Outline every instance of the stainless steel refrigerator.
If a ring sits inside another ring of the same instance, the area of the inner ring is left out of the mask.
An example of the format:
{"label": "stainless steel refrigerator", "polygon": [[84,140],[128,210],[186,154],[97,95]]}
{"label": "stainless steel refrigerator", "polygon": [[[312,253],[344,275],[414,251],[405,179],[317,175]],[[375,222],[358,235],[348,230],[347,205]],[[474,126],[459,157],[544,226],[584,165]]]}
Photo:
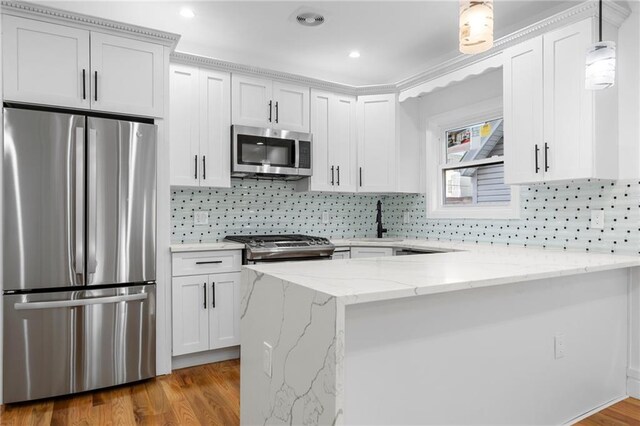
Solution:
{"label": "stainless steel refrigerator", "polygon": [[4,108],[2,238],[3,242],[2,288],[3,294],[3,387],[5,403],[42,398],[100,388],[155,376],[156,182],[156,125],[146,123],[28,109]]}

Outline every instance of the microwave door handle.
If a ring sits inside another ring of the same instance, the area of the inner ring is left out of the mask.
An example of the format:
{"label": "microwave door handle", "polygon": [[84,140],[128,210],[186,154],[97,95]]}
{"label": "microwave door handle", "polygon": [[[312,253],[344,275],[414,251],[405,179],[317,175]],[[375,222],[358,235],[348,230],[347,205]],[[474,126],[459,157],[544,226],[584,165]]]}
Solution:
{"label": "microwave door handle", "polygon": [[295,141],[295,161],[294,166],[297,170],[299,168],[300,152],[300,148],[299,141],[297,138]]}

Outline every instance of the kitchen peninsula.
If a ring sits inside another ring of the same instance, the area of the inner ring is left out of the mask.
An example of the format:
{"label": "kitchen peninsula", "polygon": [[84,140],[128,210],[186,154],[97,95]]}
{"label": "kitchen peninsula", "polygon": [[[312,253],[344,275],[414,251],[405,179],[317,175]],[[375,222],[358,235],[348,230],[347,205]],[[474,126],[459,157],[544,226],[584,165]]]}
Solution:
{"label": "kitchen peninsula", "polygon": [[[628,310],[630,280],[640,260],[634,257],[484,245],[411,240],[386,242],[387,246],[451,252],[410,256],[257,265],[243,268],[241,310],[241,424],[558,424],[570,422],[594,409],[626,396],[629,334]],[[335,245],[381,245],[381,242],[339,241]]]}

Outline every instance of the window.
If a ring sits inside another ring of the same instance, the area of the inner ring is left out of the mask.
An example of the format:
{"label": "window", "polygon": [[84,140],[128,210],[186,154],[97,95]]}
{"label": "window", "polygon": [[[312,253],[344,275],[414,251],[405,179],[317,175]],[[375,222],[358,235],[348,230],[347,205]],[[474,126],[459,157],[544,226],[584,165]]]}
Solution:
{"label": "window", "polygon": [[502,115],[500,98],[483,103],[470,106],[432,118],[429,125],[428,144],[428,171],[427,216],[433,218],[517,218],[519,213],[519,198],[517,189],[504,184],[504,144],[504,123]]}

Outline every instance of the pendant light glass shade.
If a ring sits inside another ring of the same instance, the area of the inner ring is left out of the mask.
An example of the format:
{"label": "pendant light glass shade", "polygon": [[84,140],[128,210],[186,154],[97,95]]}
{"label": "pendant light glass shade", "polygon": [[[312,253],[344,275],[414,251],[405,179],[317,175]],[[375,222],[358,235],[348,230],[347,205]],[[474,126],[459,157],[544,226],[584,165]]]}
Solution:
{"label": "pendant light glass shade", "polygon": [[605,89],[614,85],[615,81],[616,63],[616,54],[615,43],[610,41],[598,42],[589,47],[586,56],[586,89],[593,90]]}
{"label": "pendant light glass shade", "polygon": [[459,51],[465,54],[472,54],[484,52],[493,46],[493,29],[494,25],[493,12],[493,0],[460,0],[459,25]]}

